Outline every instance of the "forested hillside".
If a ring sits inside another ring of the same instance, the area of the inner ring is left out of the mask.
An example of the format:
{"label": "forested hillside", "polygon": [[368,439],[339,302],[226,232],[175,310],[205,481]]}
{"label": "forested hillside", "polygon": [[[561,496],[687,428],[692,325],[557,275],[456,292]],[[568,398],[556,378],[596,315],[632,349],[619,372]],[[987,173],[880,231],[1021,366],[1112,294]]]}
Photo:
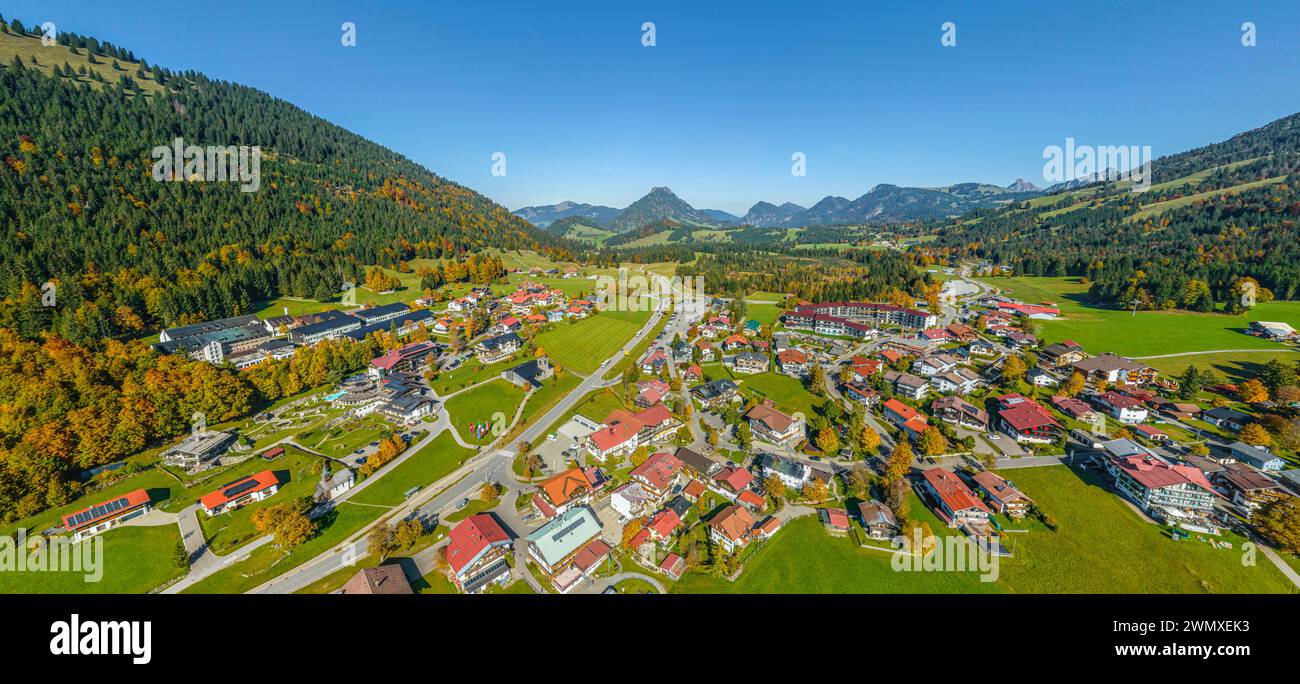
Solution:
{"label": "forested hillside", "polygon": [[[47,47],[10,24],[0,40],[0,220],[6,233],[0,251],[0,324],[30,338],[48,329],[78,343],[135,335],[164,325],[251,312],[256,301],[278,295],[325,298],[340,290],[344,279],[359,283],[366,265],[396,266],[407,259],[449,257],[484,248],[528,248],[560,253],[566,242],[536,229],[480,195],[434,174],[394,152],[253,88],[133,61],[122,48],[67,33],[59,35],[64,45]],[[258,145],[263,153],[260,190],[248,194],[229,182],[158,182],[151,178],[151,150],[178,137],[196,145]],[[40,286],[48,281],[56,284],[57,307],[40,306]],[[104,70],[121,71],[117,81],[103,77]]]}
{"label": "forested hillside", "polygon": [[1252,278],[1266,290],[1263,298],[1300,299],[1300,194],[1296,174],[1300,169],[1300,115],[1294,115],[1220,143],[1158,160],[1153,165],[1155,181],[1148,191],[1133,193],[1128,182],[1111,182],[1023,202],[1008,207],[975,211],[955,221],[927,227],[939,237],[918,249],[936,256],[957,259],[985,259],[1012,266],[1016,272],[1032,275],[1077,275],[1091,281],[1091,296],[1102,303],[1151,309],[1183,308],[1201,311],[1232,310],[1239,305],[1241,284]]}

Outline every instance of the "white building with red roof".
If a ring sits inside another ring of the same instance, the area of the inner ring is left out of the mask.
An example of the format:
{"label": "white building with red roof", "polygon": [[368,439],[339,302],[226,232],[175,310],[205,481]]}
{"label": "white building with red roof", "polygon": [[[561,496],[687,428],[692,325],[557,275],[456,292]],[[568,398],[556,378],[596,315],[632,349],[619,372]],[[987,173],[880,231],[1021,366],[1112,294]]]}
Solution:
{"label": "white building with red roof", "polygon": [[150,511],[150,497],[145,489],[137,489],[64,516],[62,520],[64,527],[77,541],[98,534]]}
{"label": "white building with red roof", "polygon": [[446,555],[452,581],[465,593],[479,593],[494,583],[505,584],[510,580],[511,572],[507,559],[513,540],[492,514],[483,513],[470,516],[459,523],[450,531]]}
{"label": "white building with red roof", "polygon": [[228,483],[217,490],[207,494],[199,499],[199,506],[210,516],[233,510],[248,504],[263,500],[278,492],[279,482],[273,471],[265,470]]}
{"label": "white building with red roof", "polygon": [[631,471],[630,476],[631,480],[641,484],[643,488],[660,502],[669,494],[683,468],[683,463],[672,454],[667,452],[659,452],[650,456],[643,462]]}
{"label": "white building with red roof", "polygon": [[966,527],[974,533],[982,533],[988,528],[989,510],[963,481],[952,471],[942,467],[938,467],[922,471],[922,489],[934,501],[937,514],[951,527]]}

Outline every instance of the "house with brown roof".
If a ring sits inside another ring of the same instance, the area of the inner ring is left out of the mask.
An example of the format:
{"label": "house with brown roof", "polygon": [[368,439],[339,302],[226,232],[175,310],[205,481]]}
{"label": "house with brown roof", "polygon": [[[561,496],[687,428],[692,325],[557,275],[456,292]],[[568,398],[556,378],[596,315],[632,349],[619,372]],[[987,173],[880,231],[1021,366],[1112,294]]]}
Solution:
{"label": "house with brown roof", "polygon": [[922,471],[921,489],[935,505],[935,512],[951,527],[965,527],[976,535],[987,533],[989,513],[988,509],[953,471],[942,466]]}
{"label": "house with brown roof", "polygon": [[754,406],[744,415],[749,421],[753,437],[760,441],[793,449],[804,439],[805,425],[803,418],[790,416],[765,403]]}
{"label": "house with brown roof", "polygon": [[585,504],[594,491],[592,482],[581,468],[573,467],[537,484],[539,492],[533,498],[533,505],[545,518],[551,518],[573,507]]}
{"label": "house with brown roof", "polygon": [[894,513],[888,506],[877,500],[872,499],[858,504],[860,521],[868,537],[879,540],[886,539],[891,539],[899,534],[900,528]]}
{"label": "house with brown roof", "polygon": [[410,594],[414,593],[400,566],[395,564],[361,569],[343,587],[338,593],[343,594]]}
{"label": "house with brown roof", "polygon": [[1024,518],[1033,502],[1009,481],[994,472],[985,470],[975,475],[972,479],[978,490],[984,494],[986,503],[996,512],[1003,513],[1014,519]]}
{"label": "house with brown roof", "polygon": [[807,354],[797,349],[787,349],[777,354],[777,364],[778,368],[782,373],[796,377],[799,377],[807,374],[809,370],[809,359]]}
{"label": "house with brown roof", "polygon": [[734,504],[725,508],[717,514],[709,521],[710,539],[722,547],[729,553],[745,546],[751,539],[751,534],[755,526],[755,521],[747,509],[743,506]]}

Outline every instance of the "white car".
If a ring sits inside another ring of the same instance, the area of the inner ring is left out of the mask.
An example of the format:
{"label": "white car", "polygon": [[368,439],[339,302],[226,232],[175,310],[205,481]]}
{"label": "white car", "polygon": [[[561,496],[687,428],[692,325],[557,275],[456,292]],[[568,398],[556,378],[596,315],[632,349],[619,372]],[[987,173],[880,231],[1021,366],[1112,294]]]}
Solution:
{"label": "white car", "polygon": [[547,436],[548,441],[555,441],[557,437],[556,433],[552,433]]}

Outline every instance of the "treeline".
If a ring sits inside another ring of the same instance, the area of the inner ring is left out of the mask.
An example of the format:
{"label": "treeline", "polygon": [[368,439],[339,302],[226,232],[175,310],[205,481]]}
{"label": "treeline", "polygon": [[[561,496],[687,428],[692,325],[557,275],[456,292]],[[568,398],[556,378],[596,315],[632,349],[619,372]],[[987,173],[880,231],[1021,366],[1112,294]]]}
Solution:
{"label": "treeline", "polygon": [[894,289],[916,294],[922,293],[930,281],[929,276],[917,268],[909,256],[891,250],[848,250],[834,259],[811,259],[734,245],[712,254],[701,254],[694,263],[678,266],[678,276],[703,276],[706,290],[740,297],[758,291],[793,293],[797,299],[812,301],[869,300],[884,300]]}
{"label": "treeline", "polygon": [[[118,85],[93,86],[76,75],[50,76],[16,58],[0,70],[0,217],[6,239],[0,242],[0,324],[31,338],[47,330],[78,343],[137,335],[139,330],[251,312],[259,301],[283,295],[326,300],[341,290],[344,281],[361,282],[370,264],[396,268],[403,260],[457,258],[486,249],[532,249],[557,258],[574,258],[569,242],[537,230],[477,193],[437,176],[400,155],[257,90],[187,72],[151,67],[164,89],[149,96]],[[189,145],[257,145],[262,149],[260,190],[246,193],[230,182],[157,182],[151,178],[152,149],[180,137]],[[62,34],[82,51],[43,59],[84,61],[87,50],[127,60],[130,52],[71,34]],[[53,285],[56,306],[42,306],[41,292]]]}

